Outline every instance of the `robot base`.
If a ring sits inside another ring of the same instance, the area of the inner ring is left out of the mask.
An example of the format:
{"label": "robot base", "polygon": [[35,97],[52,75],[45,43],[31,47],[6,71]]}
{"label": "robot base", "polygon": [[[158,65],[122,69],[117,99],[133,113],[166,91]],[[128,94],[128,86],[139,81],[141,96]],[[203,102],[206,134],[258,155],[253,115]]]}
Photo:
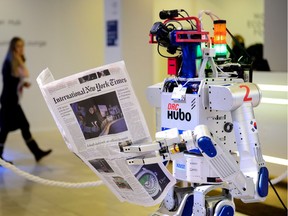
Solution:
{"label": "robot base", "polygon": [[[175,187],[173,192],[170,192],[162,202],[158,211],[153,213],[151,216],[213,216],[233,216],[235,211],[235,207],[228,190],[223,188],[219,195],[219,191],[215,191],[215,193],[206,195],[213,190],[222,186],[220,185],[216,185],[212,186],[206,185],[208,186],[190,187]],[[195,198],[199,198],[199,194],[204,199],[204,204],[201,208],[201,203],[196,202]]]}

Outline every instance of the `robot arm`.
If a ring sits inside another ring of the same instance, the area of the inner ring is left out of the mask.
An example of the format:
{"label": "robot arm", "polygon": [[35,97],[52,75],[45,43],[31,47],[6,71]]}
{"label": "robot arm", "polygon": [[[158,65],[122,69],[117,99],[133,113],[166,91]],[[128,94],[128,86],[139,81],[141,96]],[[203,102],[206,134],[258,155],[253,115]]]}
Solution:
{"label": "robot arm", "polygon": [[240,198],[253,198],[253,191],[254,186],[252,178],[244,176],[243,172],[240,169],[235,159],[231,154],[220,141],[213,137],[208,129],[208,127],[204,125],[199,125],[194,129],[195,138],[197,146],[200,149],[203,156],[215,172],[220,177],[223,182],[227,182],[229,186],[228,187],[233,197]]}
{"label": "robot arm", "polygon": [[242,202],[248,202],[263,201],[268,193],[268,170],[265,165],[265,161],[262,157],[261,147],[258,136],[257,125],[253,111],[253,107],[258,105],[260,103],[261,95],[257,85],[250,83],[241,83],[241,84],[210,86],[209,89],[209,98],[210,108],[218,110],[229,111],[231,112],[235,135],[240,158],[240,169],[246,177],[253,179],[253,184],[255,188],[253,190],[254,194],[253,197],[246,197],[242,198]]}

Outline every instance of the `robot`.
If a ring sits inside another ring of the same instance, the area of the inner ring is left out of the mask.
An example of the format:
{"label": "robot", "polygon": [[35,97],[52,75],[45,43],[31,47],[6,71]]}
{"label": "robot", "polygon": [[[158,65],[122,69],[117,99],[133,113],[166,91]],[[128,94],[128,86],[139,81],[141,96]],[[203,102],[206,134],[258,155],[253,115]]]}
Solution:
{"label": "robot", "polygon": [[[227,31],[233,37],[226,27],[226,21],[220,19],[209,11],[202,11],[198,17],[189,16],[185,10],[166,10],[160,12],[160,18],[165,21],[156,22],[152,27],[150,33],[150,44],[158,44],[158,51],[160,55],[167,58],[169,76],[162,84],[152,86],[147,89],[149,103],[160,110],[161,116],[161,131],[156,133],[156,141],[150,144],[124,147],[123,152],[150,152],[147,157],[136,157],[128,159],[127,162],[130,166],[172,161],[172,172],[178,183],[170,190],[160,206],[159,210],[151,215],[158,216],[170,215],[185,216],[203,216],[209,215],[213,216],[234,215],[235,211],[234,199],[241,199],[244,203],[259,202],[264,201],[268,193],[268,180],[269,174],[262,156],[261,148],[253,108],[260,104],[261,93],[257,85],[252,82],[251,62],[249,62],[249,56],[243,57],[241,62],[231,62],[227,57],[227,52],[226,35]],[[209,32],[203,30],[201,21],[203,13],[209,15],[214,21],[214,37],[210,39]],[[166,51],[167,55],[161,53],[161,49]],[[210,193],[217,190],[217,194]]]}

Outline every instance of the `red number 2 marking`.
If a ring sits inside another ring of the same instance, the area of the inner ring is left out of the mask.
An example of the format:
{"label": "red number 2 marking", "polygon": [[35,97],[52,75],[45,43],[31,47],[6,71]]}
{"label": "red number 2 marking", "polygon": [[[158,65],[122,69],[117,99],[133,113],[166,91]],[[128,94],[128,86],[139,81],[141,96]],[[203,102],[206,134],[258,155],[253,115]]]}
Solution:
{"label": "red number 2 marking", "polygon": [[243,99],[243,101],[250,101],[253,99],[250,97],[248,97],[250,92],[250,88],[248,86],[244,85],[240,85],[239,87],[241,88],[245,88],[246,89],[246,93]]}

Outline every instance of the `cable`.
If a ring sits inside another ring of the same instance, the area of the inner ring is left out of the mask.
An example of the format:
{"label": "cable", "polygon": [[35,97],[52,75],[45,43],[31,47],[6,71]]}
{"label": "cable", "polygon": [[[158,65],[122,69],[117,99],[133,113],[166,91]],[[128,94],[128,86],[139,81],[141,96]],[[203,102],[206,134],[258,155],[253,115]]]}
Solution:
{"label": "cable", "polygon": [[201,10],[198,14],[198,19],[199,17],[200,21],[202,21],[202,17],[203,13],[204,13],[209,16],[212,20],[213,21],[214,21],[214,17],[219,20],[220,20],[220,18],[209,10]]}
{"label": "cable", "polygon": [[9,169],[20,176],[21,176],[31,181],[42,184],[50,186],[54,186],[68,188],[80,188],[91,187],[95,187],[99,186],[103,184],[103,181],[89,182],[76,183],[64,182],[57,181],[44,179],[40,177],[36,176],[33,175],[21,170],[13,165],[5,161],[0,158],[0,165],[4,167]]}
{"label": "cable", "polygon": [[[234,42],[240,49],[240,51],[245,55],[242,55],[242,58],[246,58],[245,57],[249,60],[247,61],[251,61],[251,58],[249,54],[246,49],[242,46],[234,36],[229,30],[230,29],[226,28],[226,31],[230,36]],[[253,64],[251,62],[247,62],[249,63]],[[240,61],[240,59],[237,60]]]}
{"label": "cable", "polygon": [[[175,50],[178,51],[178,55],[175,51],[175,54],[170,56],[167,56],[161,53],[160,48],[161,47],[165,48],[166,47],[158,43],[157,46],[157,51],[160,56],[164,58],[171,58],[175,57],[180,56],[179,51],[180,53],[180,49],[178,48]],[[166,51],[167,53],[167,50]]]}
{"label": "cable", "polygon": [[287,213],[287,208],[282,200],[274,186],[271,182],[269,178],[268,180],[269,182],[271,187],[272,187],[276,195],[283,206],[283,207]]}
{"label": "cable", "polygon": [[[194,30],[194,28],[192,28],[197,26],[191,21],[193,20],[187,20],[187,21],[190,25],[192,30]],[[188,18],[189,16],[189,15],[187,11],[183,9],[180,9],[182,10],[180,11],[185,13]],[[184,17],[184,16],[179,13],[180,16],[183,17]]]}

